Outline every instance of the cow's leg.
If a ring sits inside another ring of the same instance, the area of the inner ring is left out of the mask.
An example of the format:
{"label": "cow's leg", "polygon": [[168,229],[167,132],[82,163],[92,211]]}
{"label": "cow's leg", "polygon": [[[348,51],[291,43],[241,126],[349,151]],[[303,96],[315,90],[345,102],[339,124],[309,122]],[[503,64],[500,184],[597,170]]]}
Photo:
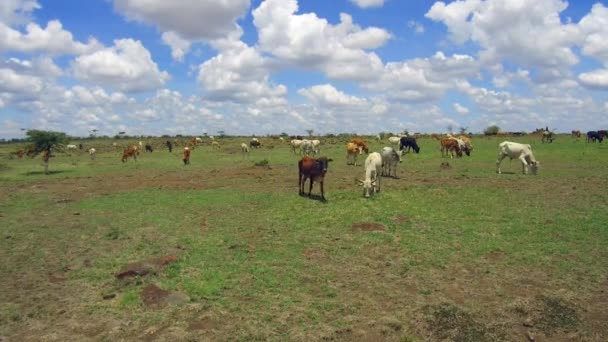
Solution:
{"label": "cow's leg", "polygon": [[498,158],[496,162],[496,173],[501,174],[501,172],[500,165],[502,161],[506,156],[505,154],[501,153],[499,153]]}
{"label": "cow's leg", "polygon": [[299,194],[301,195],[303,193],[303,189],[302,178],[303,176],[301,172],[299,172],[298,180],[298,184]]}
{"label": "cow's leg", "polygon": [[527,174],[528,170],[528,164],[526,160],[526,157],[522,155],[522,156],[519,157],[520,162],[521,160],[522,166],[522,170],[523,174]]}
{"label": "cow's leg", "polygon": [[325,200],[324,193],[324,180],[323,177],[320,181],[321,197],[324,201]]}
{"label": "cow's leg", "polygon": [[310,181],[308,196],[311,197],[312,188],[313,188],[314,177],[312,175],[309,177]]}

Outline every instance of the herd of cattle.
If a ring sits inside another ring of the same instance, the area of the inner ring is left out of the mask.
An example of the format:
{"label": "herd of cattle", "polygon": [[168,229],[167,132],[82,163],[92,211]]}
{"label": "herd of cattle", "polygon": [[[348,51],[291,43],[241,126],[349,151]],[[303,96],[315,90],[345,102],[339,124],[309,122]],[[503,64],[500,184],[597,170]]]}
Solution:
{"label": "herd of cattle", "polygon": [[[404,154],[413,151],[418,155],[420,148],[414,136],[391,136],[387,140],[391,146],[385,146],[378,152],[370,152],[368,144],[364,139],[354,138],[346,143],[346,164],[357,166],[359,157],[365,153],[367,156],[363,164],[364,168],[364,180],[357,179],[357,183],[363,186],[364,196],[368,197],[381,189],[381,177],[385,176],[397,178],[397,166],[402,160]],[[314,181],[320,184],[321,199],[325,200],[324,188],[323,183],[329,164],[333,160],[326,157],[315,157],[320,154],[321,140],[304,139],[300,135],[287,142],[294,154],[303,155],[298,162],[299,174],[298,181],[299,193],[304,194],[305,181],[310,180],[307,196],[311,196]],[[498,157],[496,161],[496,173],[501,174],[500,164],[504,158],[517,159],[521,162],[523,175],[529,173],[536,174],[540,163],[534,156],[531,145],[505,141],[499,144]],[[438,141],[442,157],[459,158],[465,154],[470,157],[473,147],[471,137],[466,135],[454,136],[447,134],[446,136],[430,135]],[[136,144],[126,147],[123,151],[121,161],[126,162],[130,157],[137,161],[140,151],[153,152],[155,148],[150,144],[144,144],[140,141]],[[196,137],[181,143],[184,165],[189,165],[191,152],[199,144],[203,143],[202,138]],[[253,138],[247,143],[241,143],[240,150],[243,156],[248,156],[251,150],[260,148],[262,144],[257,138]],[[604,130],[586,132],[587,142],[597,142],[601,143],[608,133]],[[553,137],[551,132],[545,130],[542,134],[542,142],[553,142]],[[164,144],[171,153],[175,146],[181,145],[177,140],[172,141],[167,140]],[[208,144],[214,148],[221,149],[221,145],[211,136]],[[66,151],[83,149],[82,143],[78,146],[71,144],[65,146]],[[86,151],[94,161],[97,151],[94,147]],[[574,138],[580,138],[582,134],[578,131],[572,131],[570,135]],[[382,141],[381,136],[376,136],[377,141]],[[284,138],[280,136],[280,142],[285,142]],[[113,143],[113,147],[117,148],[117,144]]]}

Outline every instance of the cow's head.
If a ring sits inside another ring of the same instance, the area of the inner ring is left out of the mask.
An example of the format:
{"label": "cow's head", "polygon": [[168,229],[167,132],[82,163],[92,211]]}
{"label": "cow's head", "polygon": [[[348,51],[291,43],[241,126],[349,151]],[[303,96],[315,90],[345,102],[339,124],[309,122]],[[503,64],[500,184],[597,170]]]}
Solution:
{"label": "cow's head", "polygon": [[533,175],[536,175],[538,171],[539,165],[540,167],[540,162],[538,161],[534,161],[529,164],[530,170]]}
{"label": "cow's head", "polygon": [[420,150],[420,148],[416,143],[414,147],[413,145],[413,148],[416,154],[418,154]]}
{"label": "cow's head", "polygon": [[376,180],[368,180],[362,181],[358,179],[355,180],[358,184],[363,186],[363,194],[365,198],[369,198],[370,197],[370,193],[375,192],[376,186]]}
{"label": "cow's head", "polygon": [[333,161],[331,158],[321,157],[317,159],[316,160],[316,165],[320,171],[323,176],[325,175],[328,169],[329,162]]}

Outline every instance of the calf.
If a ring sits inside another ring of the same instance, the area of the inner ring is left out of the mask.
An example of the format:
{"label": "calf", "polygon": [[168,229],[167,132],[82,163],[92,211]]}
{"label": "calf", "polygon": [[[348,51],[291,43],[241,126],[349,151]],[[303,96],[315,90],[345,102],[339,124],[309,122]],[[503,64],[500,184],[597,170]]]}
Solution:
{"label": "calf", "polygon": [[221,144],[220,146],[219,142],[215,141],[212,141],[211,144],[212,147],[218,150],[222,149],[221,148]]}
{"label": "calf", "polygon": [[184,165],[189,165],[190,163],[190,156],[191,152],[189,148],[190,147],[184,147],[183,152],[183,161]]}
{"label": "calf", "polygon": [[527,174],[529,169],[531,170],[532,174],[536,174],[538,169],[539,163],[535,158],[532,152],[531,145],[527,144],[522,144],[508,141],[504,141],[499,144],[499,149],[498,158],[496,162],[496,173],[501,174],[500,165],[502,161],[505,157],[509,157],[511,160],[516,158],[520,160],[522,164],[522,168],[523,174]]}
{"label": "calf", "polygon": [[320,185],[321,195],[322,200],[326,200],[324,196],[324,177],[327,171],[329,162],[333,160],[325,157],[321,157],[316,159],[306,156],[298,161],[299,177],[298,183],[300,196],[304,194],[304,186],[307,179],[310,179],[308,195],[310,198],[314,180],[319,181]]}
{"label": "calf", "polygon": [[412,137],[401,137],[399,143],[399,150],[402,151],[405,149],[404,153],[405,152],[410,151],[412,148],[416,154],[418,154],[420,150],[420,148],[416,142],[416,138]]}
{"label": "calf", "polygon": [[153,152],[153,148],[151,144],[146,144],[145,147],[145,151],[148,152],[152,153]]}
{"label": "calf", "polygon": [[447,157],[449,153],[451,159],[455,158],[454,157],[454,153],[456,153],[457,158],[462,156],[462,151],[459,144],[457,140],[452,138],[444,138],[440,140],[440,141],[442,157]]}
{"label": "calf", "polygon": [[95,160],[96,153],[96,149],[94,148],[90,148],[88,151],[90,155],[91,160]]}
{"label": "calf", "polygon": [[346,147],[347,153],[347,165],[353,165],[357,166],[357,156],[359,153],[359,149],[357,145],[351,142],[347,143]]}
{"label": "calf", "polygon": [[363,185],[364,193],[364,197],[369,198],[370,196],[370,192],[374,193],[380,191],[380,184],[381,180],[380,175],[382,171],[382,158],[381,154],[377,152],[374,152],[369,154],[365,161],[365,181],[357,180],[360,185]]}
{"label": "calf", "polygon": [[241,146],[241,150],[243,157],[243,159],[246,155],[249,156],[249,152],[250,152],[249,146],[245,143],[242,143]]}
{"label": "calf", "polygon": [[381,152],[382,160],[382,176],[387,176],[397,178],[397,167],[400,162],[402,162],[401,156],[402,156],[401,151],[397,152],[394,148],[390,147],[384,147]]}

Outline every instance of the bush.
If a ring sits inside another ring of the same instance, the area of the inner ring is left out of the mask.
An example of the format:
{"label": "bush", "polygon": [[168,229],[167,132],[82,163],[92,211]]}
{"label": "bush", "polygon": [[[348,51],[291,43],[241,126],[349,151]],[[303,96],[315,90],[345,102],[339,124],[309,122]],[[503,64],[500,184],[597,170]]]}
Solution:
{"label": "bush", "polygon": [[484,130],[484,134],[487,135],[497,135],[500,129],[497,125],[491,125]]}

